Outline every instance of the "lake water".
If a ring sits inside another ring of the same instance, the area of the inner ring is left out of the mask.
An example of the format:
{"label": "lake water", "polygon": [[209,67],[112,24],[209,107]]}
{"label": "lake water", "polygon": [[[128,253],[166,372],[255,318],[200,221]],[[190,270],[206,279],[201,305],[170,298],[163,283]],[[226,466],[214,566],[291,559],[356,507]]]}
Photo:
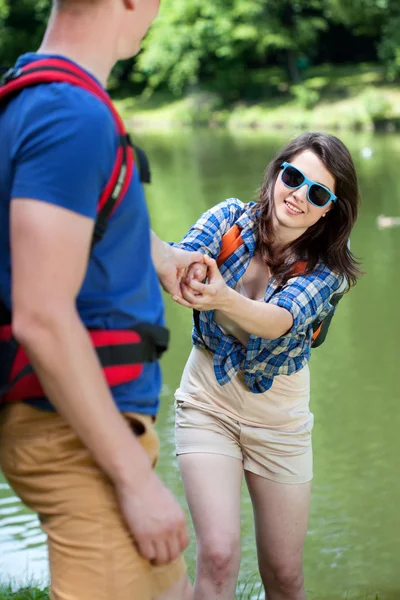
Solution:
{"label": "lake water", "polygon": [[[400,354],[399,350],[400,328],[400,228],[379,231],[376,225],[377,215],[400,215],[400,137],[360,135],[342,136],[352,151],[357,165],[363,196],[361,215],[352,237],[352,249],[362,260],[366,274],[352,292],[341,302],[326,343],[312,353],[312,409],[315,415],[314,437],[315,475],[310,523],[305,552],[306,585],[309,599],[375,600],[375,593],[382,600],[400,600]],[[254,199],[266,165],[274,153],[288,138],[288,134],[267,135],[254,132],[235,134],[207,131],[194,132],[141,134],[136,139],[147,151],[152,164],[153,182],[147,194],[154,229],[163,239],[178,240],[203,211],[222,200],[234,196],[246,201]],[[0,475],[0,579],[12,577],[20,582],[32,579],[47,582],[45,539],[34,516],[19,503]],[[172,347],[163,361],[164,379],[161,413],[158,428],[162,441],[163,455],[159,465],[159,473],[184,503],[183,493],[174,453],[173,428],[173,396],[190,349],[190,313],[167,300],[167,319],[172,332]],[[250,501],[244,488],[242,517],[243,547],[241,582],[258,581]],[[188,563],[194,564],[194,542],[187,552]]]}

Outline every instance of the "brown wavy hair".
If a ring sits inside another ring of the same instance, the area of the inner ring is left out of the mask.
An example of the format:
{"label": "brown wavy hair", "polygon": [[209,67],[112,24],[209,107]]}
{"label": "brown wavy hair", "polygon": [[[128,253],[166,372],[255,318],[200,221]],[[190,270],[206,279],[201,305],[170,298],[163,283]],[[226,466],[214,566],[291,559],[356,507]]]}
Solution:
{"label": "brown wavy hair", "polygon": [[[360,194],[355,167],[351,156],[345,145],[335,136],[322,133],[304,133],[293,140],[277,154],[266,169],[264,180],[259,193],[259,200],[252,209],[252,216],[258,222],[257,249],[275,277],[283,284],[289,279],[292,273],[291,264],[295,260],[307,260],[306,274],[311,273],[319,263],[323,263],[331,270],[344,276],[349,288],[354,285],[361,274],[358,261],[350,250],[348,244],[350,233],[357,219],[360,200]],[[283,162],[289,162],[297,155],[306,150],[314,151],[335,179],[335,194],[338,198],[326,216],[310,227],[298,238],[277,253],[273,251],[273,244],[275,240],[274,223],[275,206],[274,201],[274,187]]]}

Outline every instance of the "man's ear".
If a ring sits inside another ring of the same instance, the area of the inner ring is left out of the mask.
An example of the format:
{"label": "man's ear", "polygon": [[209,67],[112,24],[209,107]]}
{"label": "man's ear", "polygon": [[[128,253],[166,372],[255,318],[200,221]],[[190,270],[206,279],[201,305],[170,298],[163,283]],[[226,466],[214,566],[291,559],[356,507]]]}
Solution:
{"label": "man's ear", "polygon": [[123,3],[126,9],[131,11],[135,10],[136,6],[136,0],[123,0]]}

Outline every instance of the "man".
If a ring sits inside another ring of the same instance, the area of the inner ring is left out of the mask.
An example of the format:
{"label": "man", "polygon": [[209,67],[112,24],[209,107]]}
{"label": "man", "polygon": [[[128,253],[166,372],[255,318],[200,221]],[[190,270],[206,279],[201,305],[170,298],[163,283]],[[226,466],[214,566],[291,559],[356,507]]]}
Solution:
{"label": "man", "polygon": [[[129,330],[139,322],[163,325],[163,305],[157,274],[167,291],[178,293],[179,275],[202,255],[174,250],[152,234],[152,265],[148,216],[137,168],[124,198],[110,221],[104,238],[90,251],[99,198],[112,170],[119,141],[111,113],[99,99],[84,90],[68,83],[46,83],[25,89],[0,108],[2,147],[0,159],[0,300],[12,314],[12,334],[26,352],[45,392],[46,399],[5,404],[0,417],[0,466],[19,496],[37,513],[48,536],[52,600],[187,600],[191,594],[182,554],[188,543],[185,517],[179,505],[153,472],[158,447],[153,427],[160,387],[160,370],[157,362],[146,363],[139,378],[113,388],[113,398],[88,333],[88,329]],[[135,55],[159,7],[159,0],[55,0],[50,20],[40,50],[20,57],[17,67],[35,63],[39,59],[61,57],[80,67],[104,86],[116,61]]]}

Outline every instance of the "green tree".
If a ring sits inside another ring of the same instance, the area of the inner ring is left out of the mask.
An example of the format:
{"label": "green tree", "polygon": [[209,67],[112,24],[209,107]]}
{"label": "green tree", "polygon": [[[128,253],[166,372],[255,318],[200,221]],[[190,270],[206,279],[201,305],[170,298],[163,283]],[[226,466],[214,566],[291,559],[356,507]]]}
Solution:
{"label": "green tree", "polygon": [[400,0],[350,0],[326,0],[326,14],[331,19],[351,27],[355,35],[369,34],[375,35],[377,39],[378,55],[385,67],[389,79],[394,80],[400,73]]}
{"label": "green tree", "polygon": [[378,51],[380,59],[385,63],[388,79],[392,81],[400,76],[400,4],[398,0],[390,0],[388,3],[388,9],[385,21],[382,28],[381,42],[380,40]]}
{"label": "green tree", "polygon": [[18,56],[23,52],[36,50],[42,37],[51,4],[51,0],[0,0],[0,59],[3,66],[12,65]]}
{"label": "green tree", "polygon": [[317,44],[319,33],[328,26],[321,12],[321,0],[190,0],[171,0],[162,6],[160,15],[145,42],[145,49],[139,60],[139,67],[149,78],[149,83],[152,88],[167,84],[175,93],[180,94],[186,85],[195,84],[203,77],[226,80],[228,74],[245,69],[248,65],[262,66],[271,54],[286,54],[289,76],[293,82],[298,82],[300,77],[297,67],[297,57],[303,53],[312,51],[313,46]]}

